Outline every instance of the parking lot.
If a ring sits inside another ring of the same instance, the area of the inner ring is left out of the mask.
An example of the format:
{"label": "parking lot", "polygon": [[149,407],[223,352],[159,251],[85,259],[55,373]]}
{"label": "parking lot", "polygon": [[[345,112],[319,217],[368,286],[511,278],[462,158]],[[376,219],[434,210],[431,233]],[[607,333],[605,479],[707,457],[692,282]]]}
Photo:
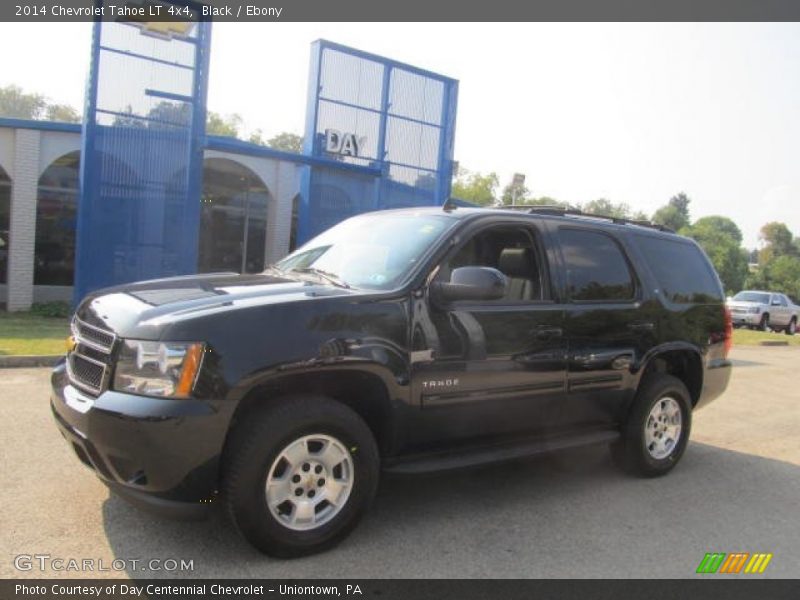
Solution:
{"label": "parking lot", "polygon": [[[237,537],[220,513],[201,523],[167,522],[140,512],[114,497],[72,454],[50,420],[47,369],[9,369],[0,371],[3,485],[0,489],[2,532],[1,577],[161,576],[298,578],[491,577],[599,577],[612,578],[691,577],[706,552],[770,552],[775,554],[764,576],[800,577],[800,396],[797,375],[800,364],[800,347],[734,348],[735,372],[727,394],[695,415],[691,444],[682,462],[667,478],[644,480],[631,478],[615,470],[604,447],[586,448],[514,464],[415,478],[384,478],[374,508],[350,538],[331,552],[299,560],[281,561],[262,557]],[[15,555],[46,554],[56,558],[101,559],[108,566],[115,559],[181,559],[193,561],[194,570],[181,573],[140,572],[132,568],[102,573],[19,571],[14,566]]]}

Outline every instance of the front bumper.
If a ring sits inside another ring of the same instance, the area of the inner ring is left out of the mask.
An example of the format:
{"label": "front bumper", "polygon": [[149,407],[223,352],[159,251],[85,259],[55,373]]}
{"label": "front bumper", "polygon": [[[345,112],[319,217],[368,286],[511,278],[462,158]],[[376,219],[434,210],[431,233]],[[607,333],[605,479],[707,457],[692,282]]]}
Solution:
{"label": "front bumper", "polygon": [[755,326],[759,324],[761,319],[761,313],[732,313],[731,315],[732,323],[735,325],[740,325]]}
{"label": "front bumper", "polygon": [[207,513],[215,496],[220,455],[227,427],[226,419],[209,402],[189,399],[178,400],[151,398],[109,391],[94,398],[70,385],[63,362],[55,368],[52,377],[51,406],[57,426],[80,460],[87,466],[113,491],[133,504],[157,513],[174,518],[200,518]]}

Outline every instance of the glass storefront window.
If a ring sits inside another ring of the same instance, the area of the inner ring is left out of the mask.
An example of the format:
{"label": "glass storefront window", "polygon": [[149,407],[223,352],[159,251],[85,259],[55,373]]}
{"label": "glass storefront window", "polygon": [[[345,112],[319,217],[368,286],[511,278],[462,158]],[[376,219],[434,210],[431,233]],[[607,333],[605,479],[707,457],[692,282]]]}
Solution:
{"label": "glass storefront window", "polygon": [[10,178],[4,169],[0,166],[0,283],[7,283],[7,277],[8,255],[9,249],[10,210],[11,200],[11,182]]}
{"label": "glass storefront window", "polygon": [[208,158],[204,163],[198,272],[231,271],[245,273],[255,273],[264,270],[267,215],[267,206],[270,199],[270,193],[256,174],[246,167],[228,159]]}
{"label": "glass storefront window", "polygon": [[80,158],[79,152],[72,152],[57,159],[46,169],[40,178],[38,190],[34,274],[34,285],[56,285],[69,286],[73,285],[75,253],[75,235],[77,211]]}

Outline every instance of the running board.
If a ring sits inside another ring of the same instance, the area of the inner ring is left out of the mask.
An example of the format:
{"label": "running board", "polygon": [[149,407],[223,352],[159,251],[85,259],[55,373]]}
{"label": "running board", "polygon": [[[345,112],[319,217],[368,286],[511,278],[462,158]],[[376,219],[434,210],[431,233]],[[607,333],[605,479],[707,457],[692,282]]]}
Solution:
{"label": "running board", "polygon": [[483,446],[416,456],[402,459],[397,462],[384,467],[384,472],[400,474],[416,474],[457,469],[517,459],[575,447],[612,442],[620,438],[620,432],[611,430],[605,430],[564,437],[536,440],[526,440],[519,443],[488,446]]}

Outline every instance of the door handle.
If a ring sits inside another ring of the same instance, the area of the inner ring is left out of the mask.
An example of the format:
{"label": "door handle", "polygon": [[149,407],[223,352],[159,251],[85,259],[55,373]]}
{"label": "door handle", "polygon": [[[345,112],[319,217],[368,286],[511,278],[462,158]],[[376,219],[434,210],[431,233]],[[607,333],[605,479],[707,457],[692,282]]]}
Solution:
{"label": "door handle", "polygon": [[646,321],[638,322],[629,323],[628,328],[634,331],[641,332],[652,332],[655,328],[655,323]]}
{"label": "door handle", "polygon": [[542,327],[538,327],[533,329],[533,333],[536,340],[545,340],[554,339],[562,337],[563,333],[562,328],[558,327],[549,327],[546,326]]}

